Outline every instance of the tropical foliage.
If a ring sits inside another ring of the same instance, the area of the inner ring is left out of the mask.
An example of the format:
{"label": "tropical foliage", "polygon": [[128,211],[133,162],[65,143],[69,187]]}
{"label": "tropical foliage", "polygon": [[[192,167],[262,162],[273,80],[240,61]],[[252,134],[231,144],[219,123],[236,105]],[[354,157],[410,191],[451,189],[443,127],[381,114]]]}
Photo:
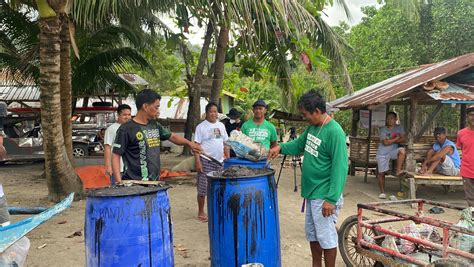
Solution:
{"label": "tropical foliage", "polygon": [[[98,95],[106,93],[109,89],[123,94],[136,90],[132,86],[125,82],[119,77],[118,73],[131,71],[131,64],[137,69],[150,72],[152,68],[145,57],[137,49],[141,44],[142,40],[132,31],[126,27],[108,25],[94,31],[77,28],[76,33],[76,40],[80,53],[80,58],[72,57],[72,87],[74,95]],[[0,68],[8,70],[12,73],[20,73],[25,78],[33,78],[38,84],[39,74],[39,31],[38,22],[32,10],[25,9],[15,10],[3,2],[0,5],[0,24],[3,30],[0,34]]]}

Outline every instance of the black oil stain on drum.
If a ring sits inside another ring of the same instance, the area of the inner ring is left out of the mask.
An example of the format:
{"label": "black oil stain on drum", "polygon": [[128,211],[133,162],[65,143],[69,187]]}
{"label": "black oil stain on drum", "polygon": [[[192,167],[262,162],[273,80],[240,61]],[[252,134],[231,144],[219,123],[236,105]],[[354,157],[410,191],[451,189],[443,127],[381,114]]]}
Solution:
{"label": "black oil stain on drum", "polygon": [[95,223],[95,254],[98,260],[98,266],[102,265],[101,264],[101,257],[100,259],[101,253],[101,236],[104,226],[104,222],[103,218],[99,218]]}

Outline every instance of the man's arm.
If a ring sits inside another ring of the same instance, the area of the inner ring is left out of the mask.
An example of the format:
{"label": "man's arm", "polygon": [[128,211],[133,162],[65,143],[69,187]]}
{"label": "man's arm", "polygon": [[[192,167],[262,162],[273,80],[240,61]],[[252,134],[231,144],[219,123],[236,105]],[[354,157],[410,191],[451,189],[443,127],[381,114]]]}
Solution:
{"label": "man's arm", "polygon": [[460,131],[458,131],[456,138],[456,144],[457,148],[462,150],[462,145]]}
{"label": "man's arm", "polygon": [[185,145],[189,146],[194,153],[201,153],[201,148],[199,144],[192,142],[186,139],[185,138],[174,133],[171,133],[171,135],[168,140],[175,144],[180,145]]}
{"label": "man's arm", "polygon": [[226,159],[230,158],[230,147],[226,145],[224,145],[224,158]]}
{"label": "man's arm", "polygon": [[272,148],[276,146],[277,146],[278,142],[277,144],[277,141],[271,141],[270,144],[270,148]]}
{"label": "man's arm", "polygon": [[121,183],[122,181],[122,179],[120,169],[120,160],[121,156],[120,154],[112,153],[112,168],[115,180],[116,180],[116,183]]}
{"label": "man's arm", "polygon": [[112,165],[112,157],[111,146],[107,144],[105,145],[104,146],[104,153],[105,169],[105,174],[109,176],[113,174]]}
{"label": "man's arm", "polygon": [[281,143],[280,145],[276,144],[275,146],[270,149],[268,157],[270,160],[276,158],[279,154],[280,153],[288,155],[297,155],[303,153],[306,142],[307,132],[308,134],[309,127],[308,127],[303,134],[302,134],[296,139],[285,143]]}
{"label": "man's arm", "polygon": [[428,164],[431,159],[435,153],[435,152],[431,147],[427,153],[427,154],[426,158],[422,164],[422,166],[420,172],[421,174],[425,173],[428,169]]}
{"label": "man's arm", "polygon": [[436,152],[428,161],[427,159],[427,164],[437,161],[441,160],[443,158],[447,155],[451,155],[452,154],[454,150],[452,146],[447,146]]}
{"label": "man's arm", "polygon": [[[198,153],[194,153],[195,163],[195,168],[196,172],[202,172],[203,170],[202,171],[202,166],[200,158],[200,154]],[[195,143],[199,145],[201,144],[197,143]]]}
{"label": "man's arm", "polygon": [[399,143],[405,143],[406,141],[406,134],[402,133],[398,136],[399,138],[400,139],[396,142]]}
{"label": "man's arm", "polygon": [[271,136],[270,143],[270,148],[274,147],[278,144],[277,143],[278,138],[276,129],[273,124],[271,124],[272,126]]}
{"label": "man's arm", "polygon": [[332,143],[329,144],[332,155],[331,161],[330,187],[326,197],[324,197],[324,202],[322,208],[322,213],[324,217],[327,217],[334,213],[336,203],[339,199],[343,193],[345,185],[348,172],[348,166],[347,149],[345,141],[345,135],[340,133],[341,134],[332,135],[328,141]]}
{"label": "man's arm", "polygon": [[386,146],[391,145],[393,144],[403,142],[399,140],[405,140],[402,138],[406,138],[401,136],[402,135],[397,135],[397,136],[393,138],[385,139],[383,140],[383,144]]}

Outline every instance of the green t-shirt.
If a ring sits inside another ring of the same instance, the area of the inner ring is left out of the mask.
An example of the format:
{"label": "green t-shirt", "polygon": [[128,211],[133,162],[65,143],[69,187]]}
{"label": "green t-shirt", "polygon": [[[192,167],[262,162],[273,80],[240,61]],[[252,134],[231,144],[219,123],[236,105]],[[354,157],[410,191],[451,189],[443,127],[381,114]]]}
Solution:
{"label": "green t-shirt", "polygon": [[247,121],[242,125],[241,130],[244,134],[248,136],[255,141],[263,144],[268,150],[270,147],[270,141],[277,141],[277,134],[276,129],[273,124],[265,120],[262,124],[258,125],[252,119]]}
{"label": "green t-shirt", "polygon": [[322,127],[316,126],[310,126],[295,140],[281,144],[281,154],[296,155],[304,152],[304,159],[302,167],[302,179],[301,196],[307,199],[323,199],[335,205],[343,192],[348,171],[348,162],[346,141],[345,134],[340,125],[334,120],[332,120]]}

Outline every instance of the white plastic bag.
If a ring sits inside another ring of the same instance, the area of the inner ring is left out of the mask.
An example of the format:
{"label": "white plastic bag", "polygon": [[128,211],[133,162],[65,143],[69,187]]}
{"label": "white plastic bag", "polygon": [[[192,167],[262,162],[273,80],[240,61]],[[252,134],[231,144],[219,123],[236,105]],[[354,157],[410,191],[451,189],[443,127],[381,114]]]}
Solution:
{"label": "white plastic bag", "polygon": [[23,237],[20,239],[4,251],[5,252],[0,253],[0,266],[17,267],[15,266],[21,267],[26,266],[25,264],[29,249],[30,245],[30,241],[27,237]]}
{"label": "white plastic bag", "polygon": [[225,143],[233,149],[237,156],[241,158],[245,158],[254,161],[259,161],[267,158],[269,151],[260,143],[255,142],[251,138],[241,132],[241,131],[235,130],[231,132],[229,139]]}
{"label": "white plastic bag", "polygon": [[[467,252],[474,253],[474,236],[466,234],[456,233],[450,239],[450,246]],[[474,211],[474,207],[470,207],[463,210],[461,214],[461,219],[454,225],[460,227],[465,228],[471,231],[474,231],[474,220],[473,215]]]}

